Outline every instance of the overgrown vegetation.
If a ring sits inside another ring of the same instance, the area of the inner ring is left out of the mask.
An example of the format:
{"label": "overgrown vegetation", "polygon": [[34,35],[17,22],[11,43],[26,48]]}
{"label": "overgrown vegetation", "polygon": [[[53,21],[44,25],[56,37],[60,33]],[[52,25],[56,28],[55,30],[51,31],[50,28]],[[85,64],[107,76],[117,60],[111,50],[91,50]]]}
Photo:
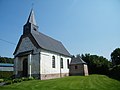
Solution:
{"label": "overgrown vegetation", "polygon": [[101,56],[87,54],[83,55],[82,53],[81,58],[87,63],[88,67],[89,74],[101,74],[108,75],[109,73],[109,68],[113,67],[112,66],[112,63],[105,58]]}
{"label": "overgrown vegetation", "polygon": [[24,81],[34,80],[34,78],[32,77],[23,77],[21,78],[14,78],[16,79],[8,78],[0,79],[0,83],[3,82],[4,82],[4,85],[8,85],[21,82]]}
{"label": "overgrown vegetation", "polygon": [[0,71],[0,78],[11,78],[9,77],[13,76],[13,71]]}
{"label": "overgrown vegetation", "polygon": [[35,80],[27,81],[23,81],[19,83],[15,83],[13,84],[0,87],[0,90],[120,90],[120,82],[116,80],[115,80],[103,75],[91,75],[87,76],[73,76],[56,79],[48,80]]}

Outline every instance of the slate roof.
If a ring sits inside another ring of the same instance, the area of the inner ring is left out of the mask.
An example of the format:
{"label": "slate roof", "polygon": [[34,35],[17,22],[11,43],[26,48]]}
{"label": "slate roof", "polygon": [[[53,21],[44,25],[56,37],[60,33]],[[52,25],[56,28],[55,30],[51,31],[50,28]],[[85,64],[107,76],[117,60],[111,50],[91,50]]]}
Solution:
{"label": "slate roof", "polygon": [[59,53],[60,54],[67,55],[68,56],[72,56],[70,54],[66,49],[61,42],[56,40],[52,38],[37,31],[32,31],[32,33],[31,33],[34,38],[40,47],[47,50]]}
{"label": "slate roof", "polygon": [[72,57],[70,65],[71,64],[86,64],[86,62],[85,62],[79,57]]}

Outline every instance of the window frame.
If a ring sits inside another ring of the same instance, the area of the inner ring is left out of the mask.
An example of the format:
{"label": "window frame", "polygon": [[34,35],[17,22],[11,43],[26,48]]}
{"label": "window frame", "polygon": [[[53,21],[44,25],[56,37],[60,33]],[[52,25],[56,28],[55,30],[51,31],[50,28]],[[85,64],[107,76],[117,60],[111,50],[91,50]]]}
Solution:
{"label": "window frame", "polygon": [[55,66],[55,56],[52,56],[52,68],[55,68],[56,64]]}
{"label": "window frame", "polygon": [[68,58],[67,61],[67,67],[69,70],[69,64],[70,66],[69,60]]}
{"label": "window frame", "polygon": [[60,68],[63,68],[63,58],[61,58],[60,61]]}

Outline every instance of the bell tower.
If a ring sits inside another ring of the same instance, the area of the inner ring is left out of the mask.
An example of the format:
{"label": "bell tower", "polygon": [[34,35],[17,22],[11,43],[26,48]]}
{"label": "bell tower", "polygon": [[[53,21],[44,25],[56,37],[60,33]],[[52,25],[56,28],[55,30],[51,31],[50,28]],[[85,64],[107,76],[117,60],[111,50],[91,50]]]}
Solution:
{"label": "bell tower", "polygon": [[36,22],[33,9],[32,8],[27,21],[23,28],[23,35],[25,35],[31,33],[32,33],[33,29],[34,31],[38,31],[38,25],[37,27]]}

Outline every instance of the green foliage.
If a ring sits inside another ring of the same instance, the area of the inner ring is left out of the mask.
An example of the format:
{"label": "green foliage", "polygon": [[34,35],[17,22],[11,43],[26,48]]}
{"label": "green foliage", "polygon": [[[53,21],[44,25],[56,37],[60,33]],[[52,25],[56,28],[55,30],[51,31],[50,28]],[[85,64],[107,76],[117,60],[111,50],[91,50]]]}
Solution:
{"label": "green foliage", "polygon": [[17,79],[13,79],[12,82],[13,83],[23,82],[22,81],[22,79],[21,79],[15,78]]}
{"label": "green foliage", "polygon": [[33,77],[29,77],[28,80],[33,80],[35,78]]}
{"label": "green foliage", "polygon": [[111,58],[113,65],[119,65],[120,63],[120,48],[116,48],[111,54]]}
{"label": "green foliage", "polygon": [[4,85],[11,85],[9,84],[19,83],[25,81],[35,80],[34,79],[33,77],[27,77],[29,78],[23,77],[22,78],[18,78],[12,79],[10,78],[0,79],[0,83],[3,82],[6,84]]}
{"label": "green foliage", "polygon": [[23,82],[24,81],[28,81],[28,78],[24,77],[22,77]]}
{"label": "green foliage", "polygon": [[14,60],[13,62],[13,58],[3,57],[0,56],[0,63],[9,63],[13,64]]}
{"label": "green foliage", "polygon": [[110,72],[109,76],[115,79],[120,80],[120,65],[117,65],[113,66],[111,69],[110,67]]}
{"label": "green foliage", "polygon": [[35,80],[27,81],[26,83],[26,81],[19,83],[17,83],[13,84],[0,87],[0,90],[120,90],[120,82],[116,80],[115,80],[103,75],[91,75],[87,76],[73,76],[56,79],[46,80]]}
{"label": "green foliage", "polygon": [[6,82],[5,80],[5,85],[7,85],[12,84],[12,80],[7,80]]}
{"label": "green foliage", "polygon": [[93,55],[87,54],[83,55],[82,53],[81,58],[87,63],[88,67],[89,74],[103,74],[108,75],[109,73],[109,68],[111,67],[112,63],[102,56]]}
{"label": "green foliage", "polygon": [[11,71],[0,71],[0,78],[10,78],[13,74],[13,72]]}
{"label": "green foliage", "polygon": [[0,83],[4,81],[4,79],[0,79]]}
{"label": "green foliage", "polygon": [[22,77],[23,82],[24,81],[33,80],[35,78],[31,77]]}

